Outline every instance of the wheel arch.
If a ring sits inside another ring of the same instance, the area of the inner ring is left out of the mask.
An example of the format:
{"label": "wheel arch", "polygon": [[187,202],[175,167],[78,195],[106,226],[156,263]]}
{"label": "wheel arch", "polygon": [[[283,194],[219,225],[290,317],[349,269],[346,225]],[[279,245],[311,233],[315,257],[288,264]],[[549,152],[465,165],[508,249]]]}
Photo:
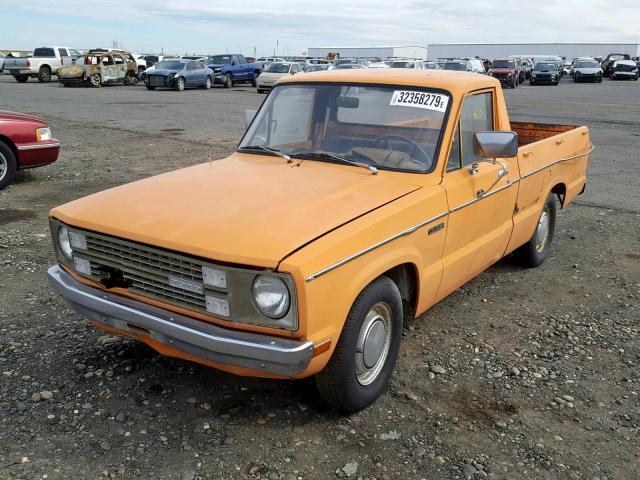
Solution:
{"label": "wheel arch", "polygon": [[556,195],[559,201],[561,208],[564,208],[567,190],[566,184],[561,182],[553,186],[550,191]]}
{"label": "wheel arch", "polygon": [[46,67],[51,71],[49,72],[53,72],[53,70],[51,66],[49,64],[45,63],[39,66],[38,71],[42,70],[45,66]]}
{"label": "wheel arch", "polygon": [[13,141],[9,138],[1,134],[0,135],[0,142],[5,144],[12,152],[18,164],[17,166],[19,169],[20,160],[19,153],[17,148]]}

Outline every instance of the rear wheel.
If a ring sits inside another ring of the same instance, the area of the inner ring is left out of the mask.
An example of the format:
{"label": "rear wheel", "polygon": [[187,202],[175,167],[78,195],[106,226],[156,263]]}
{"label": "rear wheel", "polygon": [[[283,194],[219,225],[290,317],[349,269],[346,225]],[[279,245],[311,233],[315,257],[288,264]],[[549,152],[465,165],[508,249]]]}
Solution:
{"label": "rear wheel", "polygon": [[205,81],[204,88],[204,89],[209,90],[212,86],[212,80],[210,76],[207,76]]}
{"label": "rear wheel", "polygon": [[51,69],[47,66],[41,66],[39,70],[37,77],[38,81],[42,83],[46,83],[50,81],[51,79]]}
{"label": "rear wheel", "polygon": [[28,75],[15,75],[14,77],[17,82],[19,83],[23,83],[27,82],[29,78]]}
{"label": "rear wheel", "polygon": [[134,72],[130,71],[126,74],[124,81],[125,85],[136,86],[137,86],[138,82],[138,80]]}
{"label": "rear wheel", "polygon": [[323,399],[344,412],[356,412],[372,404],[384,391],[392,374],[398,355],[402,333],[403,315],[402,301],[397,286],[390,278],[382,276],[367,286],[354,301],[333,354],[328,364],[316,377],[316,384]]}
{"label": "rear wheel", "polygon": [[530,240],[515,251],[516,258],[520,264],[526,267],[536,267],[542,264],[547,258],[554,232],[556,220],[556,200],[554,192],[550,192],[541,212],[537,226]]}
{"label": "rear wheel", "polygon": [[156,87],[155,86],[147,85],[146,84],[146,89],[152,91],[153,89],[154,91]]}
{"label": "rear wheel", "polygon": [[4,189],[7,186],[14,180],[17,169],[17,162],[12,150],[4,143],[0,141],[0,190]]}
{"label": "rear wheel", "polygon": [[535,84],[534,80],[530,80],[530,86],[536,85]]}

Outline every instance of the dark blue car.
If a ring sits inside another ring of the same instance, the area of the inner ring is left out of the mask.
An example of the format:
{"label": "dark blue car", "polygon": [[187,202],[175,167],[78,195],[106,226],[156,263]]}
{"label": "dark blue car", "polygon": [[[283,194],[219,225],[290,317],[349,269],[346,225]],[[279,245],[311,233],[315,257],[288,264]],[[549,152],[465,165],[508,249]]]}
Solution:
{"label": "dark blue car", "polygon": [[181,91],[187,88],[201,88],[210,89],[213,83],[214,74],[212,70],[199,61],[173,59],[169,60],[165,60],[156,64],[154,70],[147,69],[145,73],[145,85],[148,90],[153,90],[157,87],[166,88],[170,88]]}

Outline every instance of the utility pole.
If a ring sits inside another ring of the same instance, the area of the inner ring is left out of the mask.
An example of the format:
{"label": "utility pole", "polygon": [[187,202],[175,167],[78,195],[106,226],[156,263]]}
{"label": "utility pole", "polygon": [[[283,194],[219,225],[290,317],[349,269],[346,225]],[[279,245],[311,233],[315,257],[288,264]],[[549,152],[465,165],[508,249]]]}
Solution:
{"label": "utility pole", "polygon": [[279,54],[279,40],[277,40],[276,45],[276,51],[275,56],[277,57]]}

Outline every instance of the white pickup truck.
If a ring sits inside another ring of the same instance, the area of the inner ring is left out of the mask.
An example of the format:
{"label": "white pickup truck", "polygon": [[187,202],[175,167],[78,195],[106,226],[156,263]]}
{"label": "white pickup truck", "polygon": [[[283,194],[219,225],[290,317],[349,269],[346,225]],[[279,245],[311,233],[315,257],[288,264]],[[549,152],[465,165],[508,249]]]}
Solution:
{"label": "white pickup truck", "polygon": [[78,50],[66,47],[53,46],[36,48],[31,56],[22,58],[5,58],[4,71],[10,74],[20,83],[24,83],[30,78],[37,78],[42,83],[51,81],[51,76],[56,74],[58,70],[61,66],[71,64],[74,59],[81,54]]}

